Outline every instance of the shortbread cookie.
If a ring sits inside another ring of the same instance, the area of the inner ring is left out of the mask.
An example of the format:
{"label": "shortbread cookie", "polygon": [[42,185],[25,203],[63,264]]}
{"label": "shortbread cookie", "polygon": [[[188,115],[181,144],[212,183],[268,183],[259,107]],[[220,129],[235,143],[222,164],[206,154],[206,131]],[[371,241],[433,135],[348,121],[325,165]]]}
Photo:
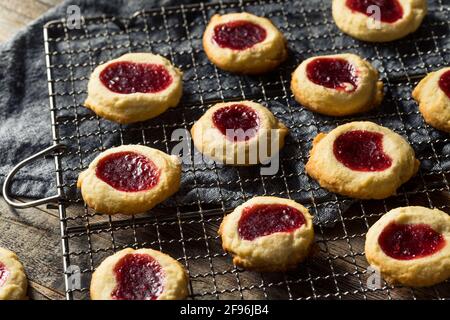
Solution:
{"label": "shortbread cookie", "polygon": [[220,163],[232,165],[250,165],[260,163],[265,163],[283,147],[285,137],[289,130],[280,122],[275,117],[267,108],[257,103],[249,101],[219,103],[210,108],[193,126],[191,130],[192,137],[195,147],[202,153]]}
{"label": "shortbread cookie", "polygon": [[287,53],[286,40],[279,30],[274,26],[270,20],[244,12],[240,13],[232,13],[221,16],[217,14],[212,17],[203,35],[203,43],[204,49],[209,59],[220,68],[227,71],[245,74],[260,74],[271,70],[275,68],[286,59]]}
{"label": "shortbread cookie", "polygon": [[160,56],[149,53],[129,53],[99,66],[92,72],[88,85],[88,96],[85,102],[85,106],[93,111],[98,115],[112,121],[124,124],[142,121],[156,117],[168,109],[177,105],[182,95],[182,72],[176,68],[166,59]]}
{"label": "shortbread cookie", "polygon": [[273,197],[255,197],[239,206],[231,213],[224,218],[219,230],[224,250],[233,254],[233,263],[244,268],[262,271],[282,271],[293,268],[307,256],[309,252],[314,239],[314,234],[312,218],[306,208],[292,200]]}
{"label": "shortbread cookie", "polygon": [[311,110],[325,115],[336,116],[342,116],[365,112],[379,105],[383,98],[383,83],[379,79],[378,71],[368,62],[356,55],[352,54],[336,54],[338,55],[320,56],[310,58],[302,62],[293,73],[291,83],[291,89],[297,102]]}
{"label": "shortbread cookie", "polygon": [[414,151],[404,138],[389,129],[370,122],[352,122],[337,127],[327,134],[319,133],[313,141],[313,147],[310,153],[310,157],[306,165],[306,172],[312,177],[317,180],[322,187],[339,194],[360,199],[383,199],[395,194],[398,187],[410,179],[417,172],[420,162],[416,160]]}
{"label": "shortbread cookie", "polygon": [[177,156],[170,156],[161,151],[141,145],[124,145],[109,149],[101,153],[92,161],[87,169],[79,175],[77,186],[81,189],[82,196],[87,205],[100,213],[109,214],[135,214],[144,212],[149,210],[172,195],[180,188],[181,165]]}
{"label": "shortbread cookie", "polygon": [[106,258],[99,266],[93,274],[90,287],[91,300],[175,300],[184,299],[188,294],[188,277],[182,265],[174,259],[162,252],[150,249],[141,249],[135,250],[130,248],[126,248]]}
{"label": "shortbread cookie", "polygon": [[436,284],[450,278],[450,216],[446,213],[436,209],[432,210],[424,207],[413,206],[393,209],[378,220],[369,230],[366,237],[365,250],[367,261],[380,271],[381,275],[390,283],[416,287],[429,286]]}
{"label": "shortbread cookie", "polygon": [[332,12],[335,23],[343,32],[351,36],[360,40],[374,42],[386,42],[402,38],[418,29],[427,13],[427,0],[333,0],[332,5]]}
{"label": "shortbread cookie", "polygon": [[436,128],[443,131],[450,132],[450,67],[447,67],[431,73],[421,80],[414,90],[412,94],[414,98],[419,104],[419,109],[427,123]]}
{"label": "shortbread cookie", "polygon": [[0,247],[0,300],[21,300],[26,299],[27,291],[27,280],[24,269],[17,256],[14,252]]}

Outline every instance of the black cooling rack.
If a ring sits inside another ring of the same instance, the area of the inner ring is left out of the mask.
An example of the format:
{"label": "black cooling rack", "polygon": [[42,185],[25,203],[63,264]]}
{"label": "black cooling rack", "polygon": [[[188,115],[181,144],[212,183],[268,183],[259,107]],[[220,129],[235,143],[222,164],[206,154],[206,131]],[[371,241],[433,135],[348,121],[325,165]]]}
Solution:
{"label": "black cooling rack", "polygon": [[[70,29],[65,20],[53,21],[45,26],[44,33],[54,145],[66,145],[66,150],[55,155],[56,175],[59,202],[66,295],[68,299],[87,299],[91,273],[105,257],[125,247],[151,247],[169,254],[184,264],[190,275],[190,299],[394,299],[444,299],[450,297],[449,281],[431,288],[417,289],[390,286],[383,282],[376,288],[366,286],[370,273],[364,254],[364,239],[367,229],[385,212],[395,207],[409,205],[421,205],[439,208],[449,213],[450,141],[448,135],[435,130],[424,123],[411,96],[412,89],[427,72],[449,65],[450,53],[449,25],[450,0],[429,1],[430,11],[421,28],[413,35],[396,42],[385,44],[371,44],[357,41],[341,33],[333,23],[329,1],[286,1],[279,0],[186,5],[138,12],[131,17],[83,17],[81,29]],[[179,128],[188,129],[213,102],[250,99],[266,104],[290,129],[290,136],[281,154],[279,173],[272,176],[261,176],[258,168],[237,168],[205,163],[183,164],[182,188],[177,195],[148,214],[133,217],[100,215],[87,208],[76,189],[76,177],[100,151],[122,144],[143,144],[169,152],[178,141],[171,140],[172,130]],[[342,123],[361,119],[373,121],[393,129],[408,139],[422,164],[418,175],[400,189],[397,195],[382,201],[356,201],[326,192],[305,175],[304,168],[313,137],[320,131],[327,131]],[[305,204],[315,217],[317,247],[311,258],[289,273],[259,273],[244,271],[232,265],[230,256],[223,252],[217,233],[223,214],[254,195],[273,195],[292,198]],[[139,51],[155,52],[165,56],[184,71],[185,94],[179,106],[168,111],[156,119],[134,125],[122,126],[97,117],[83,106],[88,78],[95,66],[125,53]],[[352,51],[362,55],[377,67],[385,84],[386,96],[381,108],[365,115],[339,119],[312,114],[294,101],[289,88],[290,75],[300,61],[311,56]],[[275,72],[258,77],[236,76],[217,70],[206,58],[201,43],[201,36],[208,20],[214,13],[246,11],[270,18],[286,36],[290,51],[290,59]],[[74,287],[71,283],[77,275],[81,275],[81,287]]]}

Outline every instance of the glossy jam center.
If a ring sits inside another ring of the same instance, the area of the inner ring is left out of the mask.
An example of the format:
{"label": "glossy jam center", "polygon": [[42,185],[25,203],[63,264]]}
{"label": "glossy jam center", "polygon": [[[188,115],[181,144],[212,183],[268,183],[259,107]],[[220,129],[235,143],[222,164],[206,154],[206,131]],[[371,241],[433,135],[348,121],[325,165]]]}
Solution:
{"label": "glossy jam center", "polygon": [[9,271],[8,270],[4,264],[0,262],[0,288],[5,283],[9,275]]}
{"label": "glossy jam center", "polygon": [[360,12],[368,16],[376,17],[373,15],[378,12],[373,10],[377,7],[380,8],[380,21],[388,23],[393,23],[403,17],[403,10],[398,0],[347,0],[346,4],[351,10]]}
{"label": "glossy jam center", "polygon": [[156,64],[136,63],[132,62],[120,61],[108,65],[100,74],[100,79],[105,86],[111,91],[122,94],[141,93],[155,93],[166,89],[172,82],[172,77],[164,66]]}
{"label": "glossy jam center", "polygon": [[357,171],[363,171],[367,172],[382,171],[388,169],[392,164],[392,159],[384,153],[382,139],[383,141],[383,135],[379,133],[375,132],[360,130],[354,130],[342,134],[335,139],[333,146],[333,151],[336,159],[350,169]]}
{"label": "glossy jam center", "polygon": [[440,78],[439,81],[439,85],[441,89],[447,96],[450,100],[450,71],[446,71],[448,72],[443,73]]}
{"label": "glossy jam center", "polygon": [[319,58],[311,61],[306,67],[306,71],[308,79],[316,84],[329,88],[343,91],[352,92],[356,90],[358,81],[357,72],[354,66],[344,59],[336,58]]}
{"label": "glossy jam center", "polygon": [[158,262],[150,256],[145,254],[128,254],[121,259],[116,265],[114,269],[117,284],[112,294],[112,297],[117,300],[154,300],[159,297],[163,290],[163,282],[164,274],[162,269]]}
{"label": "glossy jam center", "polygon": [[265,39],[267,34],[265,29],[258,25],[250,22],[241,20],[238,20],[215,26],[214,30],[213,39],[220,47],[224,48],[228,48],[236,50],[242,50],[250,48],[256,44],[261,42]]}
{"label": "glossy jam center", "polygon": [[104,157],[99,161],[96,170],[96,176],[118,190],[128,192],[136,192],[150,189],[158,183],[159,177],[159,171],[152,161],[146,157],[140,154],[132,152],[117,152]]}
{"label": "glossy jam center", "polygon": [[393,258],[401,260],[409,260],[423,257],[431,255],[442,249],[445,245],[445,239],[441,234],[433,230],[429,225],[423,224],[398,224],[393,222],[384,228],[378,239],[379,244],[385,254]]}
{"label": "glossy jam center", "polygon": [[222,134],[226,135],[228,139],[235,141],[241,141],[249,139],[255,135],[259,126],[259,118],[256,112],[251,108],[242,104],[234,104],[218,109],[213,115],[213,124],[220,130]]}
{"label": "glossy jam center", "polygon": [[302,213],[298,210],[290,206],[279,204],[263,204],[259,205],[255,205],[244,209],[238,224],[238,231],[241,238],[247,240],[253,240],[256,238],[272,234],[278,232],[291,232],[305,224],[305,219]]}

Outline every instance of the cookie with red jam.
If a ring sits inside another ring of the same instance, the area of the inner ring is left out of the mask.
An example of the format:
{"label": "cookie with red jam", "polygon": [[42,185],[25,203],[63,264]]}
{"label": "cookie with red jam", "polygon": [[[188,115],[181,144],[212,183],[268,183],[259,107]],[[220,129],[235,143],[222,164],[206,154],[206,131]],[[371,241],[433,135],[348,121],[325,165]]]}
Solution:
{"label": "cookie with red jam", "polygon": [[195,122],[191,130],[192,139],[195,146],[200,152],[219,163],[230,165],[254,165],[260,163],[265,163],[272,157],[277,154],[284,144],[284,139],[288,132],[286,126],[276,119],[274,115],[265,107],[258,103],[250,101],[237,101],[233,102],[219,103],[209,108],[201,118]]}
{"label": "cookie with red jam", "polygon": [[345,33],[357,39],[372,42],[386,42],[402,38],[418,29],[427,13],[427,0],[333,0],[332,5],[332,14],[335,22],[339,29]]}
{"label": "cookie with red jam", "polygon": [[366,237],[365,250],[366,257],[369,263],[380,271],[381,275],[390,283],[416,287],[431,286],[450,278],[450,216],[443,211],[417,206],[410,206],[393,209],[380,218],[369,230]]}
{"label": "cookie with red jam", "polygon": [[111,148],[98,155],[90,164],[88,168],[79,175],[77,185],[81,190],[82,196],[87,205],[100,213],[107,214],[135,214],[146,212],[178,191],[180,185],[181,169],[181,164],[177,156],[168,155],[161,151],[141,145],[124,145],[119,147]]}
{"label": "cookie with red jam", "polygon": [[88,85],[88,95],[84,105],[98,115],[114,122],[125,124],[148,120],[157,116],[164,112],[169,108],[177,106],[182,94],[182,72],[171,64],[168,60],[158,55],[147,53],[129,53],[98,66],[91,75]]}
{"label": "cookie with red jam", "polygon": [[326,134],[321,132],[315,137],[309,159],[306,165],[306,171],[312,178],[316,179],[321,186],[329,191],[354,198],[365,199],[383,199],[395,194],[398,188],[416,174],[420,163],[415,157],[415,152],[404,138],[391,130],[371,122],[351,122],[338,127]]}
{"label": "cookie with red jam", "polygon": [[284,271],[295,267],[306,258],[309,253],[314,240],[314,234],[312,218],[307,209],[293,200],[281,198],[264,196],[253,198],[239,206],[231,213],[223,218],[219,231],[221,237],[223,249],[233,255],[233,263],[244,268],[259,271]]}
{"label": "cookie with red jam", "polygon": [[188,294],[188,278],[184,268],[179,262],[162,252],[150,249],[141,249],[135,250],[131,248],[126,248],[108,257],[101,262],[92,276],[90,288],[90,295],[92,300],[177,300],[184,299]]}
{"label": "cookie with red jam", "polygon": [[450,132],[450,66],[436,71],[432,72],[419,82],[412,93],[413,97],[419,105],[419,109],[426,122],[432,126],[438,129],[446,132]]}
{"label": "cookie with red jam", "polygon": [[26,299],[27,293],[27,285],[28,287],[27,278],[23,266],[15,253],[9,250],[0,247],[0,300],[22,300]]}
{"label": "cookie with red jam", "polygon": [[312,57],[302,62],[297,68],[292,75],[291,84],[291,89],[297,102],[312,111],[331,116],[343,116],[366,112],[378,106],[381,102],[383,98],[383,83],[379,79],[378,71],[368,62],[355,54],[338,54],[336,55],[320,56]]}
{"label": "cookie with red jam", "polygon": [[222,15],[217,14],[212,17],[203,35],[203,46],[206,54],[211,62],[220,68],[227,71],[244,74],[259,74],[273,70],[287,58],[287,50],[286,41],[283,35],[272,23],[269,19],[243,12],[241,13],[233,13]]}

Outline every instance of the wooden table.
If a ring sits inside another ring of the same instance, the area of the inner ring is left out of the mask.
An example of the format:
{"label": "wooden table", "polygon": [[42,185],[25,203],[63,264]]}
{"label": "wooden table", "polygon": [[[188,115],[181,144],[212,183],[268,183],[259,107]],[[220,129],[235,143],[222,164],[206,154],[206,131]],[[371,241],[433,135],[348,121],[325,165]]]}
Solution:
{"label": "wooden table", "polygon": [[47,11],[54,6],[62,2],[62,0],[8,0],[0,2],[0,42],[3,42],[7,40],[23,27]]}
{"label": "wooden table", "polygon": [[[58,211],[52,210],[46,210],[45,206],[23,210],[15,210],[9,207],[0,196],[0,246],[15,251],[19,256],[25,267],[29,281],[29,295],[31,299],[64,299],[64,284],[62,274],[62,263]],[[16,32],[54,6],[63,1],[60,0],[9,0],[0,2],[0,43],[10,39]]]}

